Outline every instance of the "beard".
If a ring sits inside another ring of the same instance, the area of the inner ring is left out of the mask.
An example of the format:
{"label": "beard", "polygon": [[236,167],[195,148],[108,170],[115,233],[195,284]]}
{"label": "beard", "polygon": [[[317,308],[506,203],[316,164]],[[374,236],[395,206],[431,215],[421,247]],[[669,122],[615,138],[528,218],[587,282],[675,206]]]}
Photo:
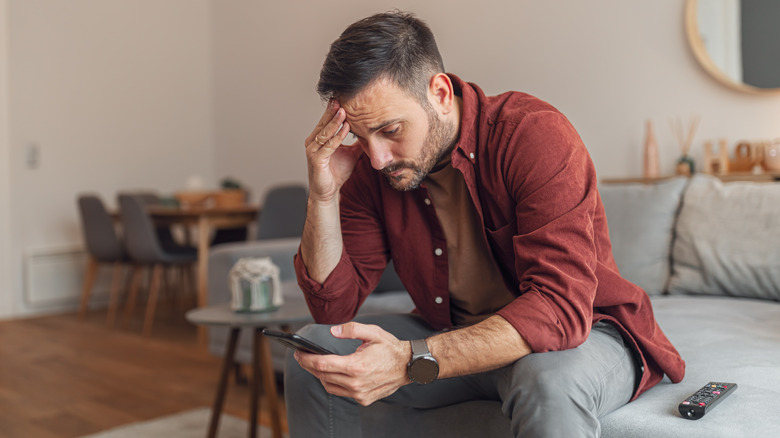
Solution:
{"label": "beard", "polygon": [[[426,106],[426,111],[429,125],[429,129],[419,155],[415,161],[402,161],[392,163],[381,170],[387,179],[392,188],[398,191],[408,191],[416,189],[432,170],[453,148],[456,142],[455,129],[454,123],[440,120],[431,106]],[[411,170],[411,175],[407,172],[397,176],[391,176],[392,173],[404,169]]]}

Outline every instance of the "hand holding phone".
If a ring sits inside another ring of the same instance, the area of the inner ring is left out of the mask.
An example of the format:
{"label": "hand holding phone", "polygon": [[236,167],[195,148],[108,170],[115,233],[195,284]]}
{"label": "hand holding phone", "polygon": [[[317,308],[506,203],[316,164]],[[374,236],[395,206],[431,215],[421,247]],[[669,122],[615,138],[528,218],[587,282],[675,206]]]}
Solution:
{"label": "hand holding phone", "polygon": [[299,350],[310,353],[328,355],[336,354],[327,349],[297,334],[284,332],[274,330],[264,329],[262,334],[282,344],[288,348]]}

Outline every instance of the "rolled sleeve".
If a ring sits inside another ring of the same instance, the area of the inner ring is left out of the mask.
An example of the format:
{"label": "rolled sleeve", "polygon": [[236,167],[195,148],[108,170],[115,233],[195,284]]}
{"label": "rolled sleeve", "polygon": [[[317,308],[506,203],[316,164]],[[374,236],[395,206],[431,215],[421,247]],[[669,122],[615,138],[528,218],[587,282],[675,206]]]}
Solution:
{"label": "rolled sleeve", "polygon": [[294,256],[294,264],[299,286],[303,292],[312,316],[317,323],[326,324],[333,324],[346,322],[354,317],[359,306],[358,294],[354,282],[354,270],[346,252],[342,251],[341,257],[337,265],[322,285],[311,278],[303,261],[299,247],[298,253]]}
{"label": "rolled sleeve", "polygon": [[592,322],[594,301],[598,284],[595,272],[598,261],[593,222],[597,199],[595,171],[580,138],[562,114],[542,113],[530,116],[513,131],[509,144],[523,145],[523,158],[509,159],[508,164],[511,175],[524,175],[524,178],[509,178],[512,194],[516,202],[516,232],[511,238],[511,247],[506,248],[514,260],[519,296],[497,313],[508,321],[528,343],[534,352],[557,351],[577,347],[587,338]]}

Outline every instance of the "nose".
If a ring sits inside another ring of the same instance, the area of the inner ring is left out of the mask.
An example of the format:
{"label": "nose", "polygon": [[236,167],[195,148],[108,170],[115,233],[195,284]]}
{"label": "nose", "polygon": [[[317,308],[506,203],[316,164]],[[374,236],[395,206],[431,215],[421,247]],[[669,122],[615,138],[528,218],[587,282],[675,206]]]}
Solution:
{"label": "nose", "polygon": [[364,146],[365,152],[368,156],[374,169],[380,170],[389,165],[392,161],[392,154],[389,148],[380,142],[369,142]]}

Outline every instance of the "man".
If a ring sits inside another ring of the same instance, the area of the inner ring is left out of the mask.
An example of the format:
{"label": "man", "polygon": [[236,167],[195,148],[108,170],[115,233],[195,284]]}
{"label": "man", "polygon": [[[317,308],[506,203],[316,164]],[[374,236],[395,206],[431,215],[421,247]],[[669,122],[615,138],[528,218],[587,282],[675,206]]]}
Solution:
{"label": "man", "polygon": [[[612,256],[604,211],[597,191],[595,171],[583,143],[566,118],[546,102],[516,91],[489,98],[476,86],[446,73],[429,27],[411,15],[399,12],[374,15],[351,25],[332,45],[320,75],[318,90],[329,106],[305,142],[310,186],[306,225],[294,266],[314,319],[323,325],[308,326],[300,332],[339,354],[319,355],[296,352],[285,369],[290,436],[360,437],[359,406],[381,400],[425,409],[473,399],[501,400],[515,436],[598,436],[600,418],[656,384],[666,373],[675,383],[682,378],[685,364],[656,324],[648,298],[641,289],[620,277]],[[414,315],[387,315],[350,322],[390,260],[417,307]],[[351,145],[343,144],[350,132],[358,139]]]}

